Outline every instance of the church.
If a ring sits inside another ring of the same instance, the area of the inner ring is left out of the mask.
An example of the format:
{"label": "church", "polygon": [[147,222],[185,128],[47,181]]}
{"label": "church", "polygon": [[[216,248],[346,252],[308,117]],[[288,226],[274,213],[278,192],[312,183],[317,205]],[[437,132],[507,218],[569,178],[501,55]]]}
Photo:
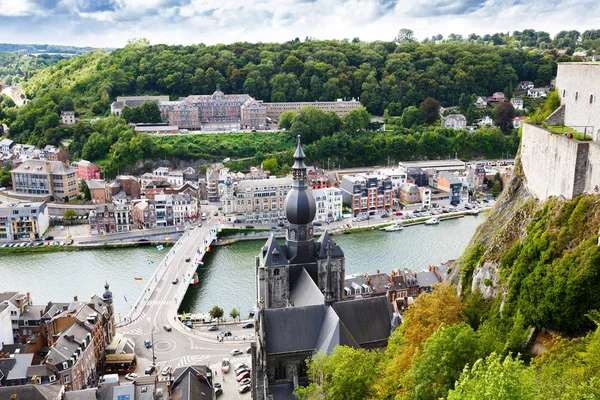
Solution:
{"label": "church", "polygon": [[307,183],[307,169],[304,161],[305,157],[299,136],[292,169],[293,185],[285,200],[284,208],[288,223],[285,244],[279,244],[272,233],[256,258],[257,316],[257,340],[252,359],[253,381],[253,399],[294,399],[293,391],[296,386],[308,383],[306,361],[319,352],[330,354],[337,345],[344,345],[356,348],[383,349],[399,319],[385,296],[342,301],[345,270],[345,257],[342,250],[326,231],[315,241],[312,221],[316,212],[315,200]]}

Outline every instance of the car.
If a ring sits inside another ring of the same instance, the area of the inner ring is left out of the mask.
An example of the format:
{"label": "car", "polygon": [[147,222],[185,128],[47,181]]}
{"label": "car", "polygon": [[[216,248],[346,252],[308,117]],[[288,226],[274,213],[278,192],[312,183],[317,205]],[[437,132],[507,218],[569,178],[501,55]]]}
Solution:
{"label": "car", "polygon": [[318,221],[316,221],[312,223],[314,224],[312,225],[317,226],[322,226],[322,223]]}
{"label": "car", "polygon": [[236,377],[236,381],[241,382],[243,379],[250,378],[250,371],[245,371]]}
{"label": "car", "polygon": [[164,325],[163,327],[165,331],[170,332],[172,331],[172,328],[170,326]]}
{"label": "car", "polygon": [[245,225],[245,228],[248,229],[254,229],[254,226],[252,225]]}
{"label": "car", "polygon": [[68,245],[72,245],[73,243],[73,241],[74,240],[70,239],[66,241],[67,246]]}
{"label": "car", "polygon": [[248,346],[246,349],[246,353],[249,354],[251,354],[252,349],[251,346]]}
{"label": "car", "polygon": [[179,281],[178,277],[177,279],[176,277],[172,282],[172,284],[177,284]]}
{"label": "car", "polygon": [[238,392],[241,394],[242,394],[246,393],[250,391],[250,385],[243,385],[238,388]]}
{"label": "car", "polygon": [[209,201],[207,200],[202,200],[201,202],[200,200],[200,205],[209,205]]}
{"label": "car", "polygon": [[403,214],[403,213],[398,211],[394,214],[397,216],[402,216]]}
{"label": "car", "polygon": [[243,374],[251,371],[250,370],[248,367],[244,367],[235,371],[236,376],[238,377]]}
{"label": "car", "polygon": [[49,235],[45,237],[44,240],[50,241],[54,240],[54,237],[51,235]]}
{"label": "car", "polygon": [[218,212],[216,210],[213,215],[216,216],[218,216]]}
{"label": "car", "polygon": [[252,322],[247,322],[242,325],[242,328],[246,329],[250,328],[254,328],[254,323]]}
{"label": "car", "polygon": [[251,383],[251,379],[249,378],[245,378],[240,381],[239,382],[240,385],[249,385]]}
{"label": "car", "polygon": [[385,213],[381,215],[381,218],[388,218],[389,216],[389,214]]}
{"label": "car", "polygon": [[235,368],[236,372],[241,369],[244,368],[248,369],[248,366],[244,363],[243,362],[235,364]]}
{"label": "car", "polygon": [[237,349],[232,349],[234,350],[231,350],[230,354],[233,356],[243,355],[244,354],[241,350]]}
{"label": "car", "polygon": [[167,365],[163,368],[162,373],[163,374],[161,375],[166,376],[172,371],[172,367],[168,365]]}
{"label": "car", "polygon": [[219,329],[217,325],[212,325],[214,326],[211,326],[207,329],[210,331],[218,331]]}
{"label": "car", "polygon": [[285,226],[284,222],[279,222],[278,225],[280,227],[284,227]]}
{"label": "car", "polygon": [[213,387],[217,388],[221,388],[222,387],[221,383],[217,382],[213,382]]}
{"label": "car", "polygon": [[269,229],[273,230],[277,230],[277,227],[275,226],[271,226],[271,228]]}
{"label": "car", "polygon": [[215,397],[216,396],[218,396],[222,394],[223,393],[223,389],[220,387],[216,387],[216,383],[214,386]]}
{"label": "car", "polygon": [[231,337],[232,335],[231,331],[223,331],[222,333],[221,331],[221,336]]}
{"label": "car", "polygon": [[125,377],[126,380],[130,380],[131,381],[135,380],[138,376],[138,374],[134,373],[128,373]]}
{"label": "car", "polygon": [[190,262],[191,258],[189,257],[185,259],[185,262]]}
{"label": "car", "polygon": [[145,370],[145,375],[150,375],[155,372],[156,368],[154,365],[149,365]]}

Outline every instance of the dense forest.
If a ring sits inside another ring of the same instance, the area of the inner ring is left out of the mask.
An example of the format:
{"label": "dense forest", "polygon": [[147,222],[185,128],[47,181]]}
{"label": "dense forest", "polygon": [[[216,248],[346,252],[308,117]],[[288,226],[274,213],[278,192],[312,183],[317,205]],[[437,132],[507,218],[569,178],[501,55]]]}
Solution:
{"label": "dense forest", "polygon": [[[0,43],[0,52],[10,52],[23,54],[40,53],[65,54],[82,54],[94,50],[94,48],[90,47],[65,46],[63,45],[37,44],[22,44]],[[106,50],[111,50],[107,48]]]}
{"label": "dense forest", "polygon": [[4,83],[5,85],[9,85],[15,82],[25,81],[31,77],[35,71],[57,64],[60,61],[71,57],[70,56],[58,55],[50,55],[44,54],[37,56],[26,55],[4,52],[0,52],[0,83]]}
{"label": "dense forest", "polygon": [[427,97],[435,98],[444,105],[456,105],[461,94],[490,95],[507,87],[514,86],[521,80],[535,81],[537,85],[547,85],[556,73],[556,65],[553,55],[535,50],[530,52],[503,47],[473,43],[421,44],[415,42],[399,44],[393,42],[297,41],[282,43],[235,43],[228,45],[206,46],[202,44],[191,46],[150,45],[142,39],[110,53],[96,51],[39,72],[29,82],[27,92],[29,97],[40,97],[54,89],[66,91],[81,113],[105,114],[116,95],[164,94],[175,98],[192,94],[211,94],[218,83],[225,93],[247,93],[256,98],[266,101],[308,101],[359,98],[371,114],[380,115],[389,107],[401,110],[409,106],[416,106]]}

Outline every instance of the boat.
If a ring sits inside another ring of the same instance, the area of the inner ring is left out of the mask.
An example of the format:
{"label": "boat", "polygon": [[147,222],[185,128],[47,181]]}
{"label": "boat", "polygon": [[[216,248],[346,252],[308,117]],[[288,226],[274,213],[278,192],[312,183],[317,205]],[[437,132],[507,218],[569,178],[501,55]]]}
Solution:
{"label": "boat", "polygon": [[384,231],[389,232],[402,231],[404,228],[403,224],[400,220],[398,223],[397,221],[394,225],[388,226],[382,229]]}
{"label": "boat", "polygon": [[156,247],[158,251],[163,250],[164,246],[163,248],[163,245],[159,245]]}
{"label": "boat", "polygon": [[436,217],[431,218],[425,221],[425,224],[428,225],[434,225],[439,224],[439,219],[436,215]]}
{"label": "boat", "polygon": [[482,210],[480,208],[476,207],[476,208],[469,209],[464,212],[469,215],[478,215]]}

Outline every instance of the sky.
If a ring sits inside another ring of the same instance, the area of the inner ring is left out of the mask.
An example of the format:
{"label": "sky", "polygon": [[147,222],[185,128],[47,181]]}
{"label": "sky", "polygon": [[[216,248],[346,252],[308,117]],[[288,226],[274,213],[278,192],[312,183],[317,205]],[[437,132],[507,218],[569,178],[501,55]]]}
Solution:
{"label": "sky", "polygon": [[483,34],[528,29],[544,30],[553,34],[561,30],[583,30],[600,28],[600,1],[595,0],[168,0],[0,0],[0,43],[41,43],[101,47],[123,47],[130,38],[148,38],[152,44],[232,43],[237,41],[260,42],[282,42],[296,38],[339,39],[359,37],[362,41],[393,40],[401,28],[412,29],[418,40],[440,33],[445,36],[450,33],[467,35],[471,33]]}

